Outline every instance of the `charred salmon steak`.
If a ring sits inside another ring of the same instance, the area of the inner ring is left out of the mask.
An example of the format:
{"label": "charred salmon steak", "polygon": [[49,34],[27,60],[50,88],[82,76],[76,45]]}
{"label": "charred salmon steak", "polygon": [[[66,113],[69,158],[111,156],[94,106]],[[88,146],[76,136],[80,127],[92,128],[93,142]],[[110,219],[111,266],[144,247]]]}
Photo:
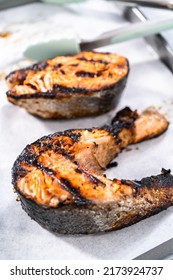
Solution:
{"label": "charred salmon steak", "polygon": [[128,145],[139,142],[143,140],[155,137],[167,130],[168,123],[164,117],[157,112],[149,109],[138,115],[137,111],[131,111],[127,106],[115,116],[112,121],[112,125],[98,128],[84,129],[74,129],[56,133],[42,138],[27,146],[20,155],[15,162],[12,171],[13,182],[14,188],[18,194],[23,208],[28,214],[33,219],[44,227],[54,232],[71,234],[104,232],[105,231],[116,230],[131,225],[164,209],[165,209],[173,204],[173,177],[169,171],[163,170],[162,174],[145,178],[140,181],[120,180],[117,179],[111,180],[105,177],[104,172],[107,166],[120,151]]}
{"label": "charred salmon steak", "polygon": [[17,70],[11,73],[6,77],[6,81],[9,88],[7,95],[7,99],[12,103],[24,108],[30,113],[43,118],[73,118],[103,114],[114,108],[118,101],[122,92],[125,87],[129,71],[129,64],[126,58],[115,54],[90,52],[82,52],[74,56],[63,56],[54,58],[34,65],[28,68]]}

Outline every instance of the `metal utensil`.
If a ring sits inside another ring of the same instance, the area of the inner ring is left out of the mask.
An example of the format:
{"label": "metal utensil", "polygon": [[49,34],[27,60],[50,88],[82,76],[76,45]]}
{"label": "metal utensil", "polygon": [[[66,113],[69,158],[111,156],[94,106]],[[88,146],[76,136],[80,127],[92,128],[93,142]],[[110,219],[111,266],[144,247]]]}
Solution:
{"label": "metal utensil", "polygon": [[169,259],[173,259],[173,238],[159,245],[144,253],[135,258],[134,260],[156,260]]}
{"label": "metal utensil", "polygon": [[[131,6],[134,6],[135,5],[147,7],[154,8],[164,9],[173,10],[173,1],[166,1],[150,0],[152,1],[148,0],[117,0],[114,2],[117,2]],[[109,1],[113,1],[115,0],[106,0]]]}
{"label": "metal utensil", "polygon": [[[173,50],[172,48],[162,34],[158,34],[156,35],[145,37],[145,39],[147,42],[157,54],[162,62],[173,72]],[[119,9],[120,7],[122,11],[123,10],[124,17],[129,21],[132,22],[146,22],[148,19],[145,14],[143,13],[139,7],[127,7],[120,5],[119,4]]]}
{"label": "metal utensil", "polygon": [[139,23],[130,25],[101,34],[99,37],[94,40],[88,41],[82,41],[80,44],[80,48],[83,50],[88,50],[108,45],[134,39],[151,35],[173,28],[173,17],[170,18],[158,19],[146,21],[144,24],[143,22]]}

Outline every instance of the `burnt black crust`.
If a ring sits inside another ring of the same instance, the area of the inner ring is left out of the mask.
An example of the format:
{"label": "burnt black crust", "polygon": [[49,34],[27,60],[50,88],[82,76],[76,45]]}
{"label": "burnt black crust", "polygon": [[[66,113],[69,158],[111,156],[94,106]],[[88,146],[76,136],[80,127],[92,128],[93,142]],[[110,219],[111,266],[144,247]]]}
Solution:
{"label": "burnt black crust", "polygon": [[117,121],[120,121],[121,120],[125,122],[129,125],[133,124],[134,122],[138,117],[137,111],[132,111],[129,107],[125,107],[125,108],[118,112],[114,118],[113,118],[111,123],[114,127],[114,123],[116,126]]}
{"label": "burnt black crust", "polygon": [[[118,103],[122,93],[126,85],[130,69],[129,64],[127,59],[125,63],[127,66],[127,72],[125,76],[120,77],[118,81],[112,84],[108,84],[105,86],[98,88],[88,89],[81,87],[65,87],[58,84],[54,84],[51,89],[44,92],[37,92],[34,88],[34,93],[30,94],[22,94],[16,95],[12,88],[6,92],[6,94],[8,101],[14,104],[24,108],[31,114],[42,118],[49,119],[65,119],[100,115],[105,113],[115,108]],[[19,70],[8,76],[8,80],[7,82],[15,84],[22,84],[25,79],[28,70],[24,69],[23,70]],[[78,74],[88,76],[94,76],[94,73],[83,72],[79,72]],[[103,74],[99,70],[95,75],[99,76],[99,75]],[[38,67],[44,67],[44,62],[43,64]],[[43,101],[48,100],[47,104]],[[61,109],[65,106],[65,110]],[[34,69],[37,67],[35,65]]]}
{"label": "burnt black crust", "polygon": [[[158,213],[166,209],[173,204],[173,177],[170,173],[170,170],[162,169],[162,174],[144,178],[140,181],[121,180],[121,183],[132,187],[133,191],[133,199],[138,199],[138,196],[145,195],[145,191],[151,191],[160,189],[163,194],[159,197],[159,203],[157,203],[157,196],[156,198],[149,208],[141,212],[139,208],[135,211],[127,211],[121,220],[117,214],[118,208],[121,204],[120,200],[116,206],[116,202],[112,205],[108,203],[100,203],[96,204],[91,201],[87,200],[81,196],[78,190],[72,188],[69,181],[61,180],[62,185],[64,182],[64,188],[70,192],[75,198],[74,202],[61,203],[55,208],[48,208],[38,204],[32,200],[25,197],[17,188],[16,183],[17,177],[24,176],[26,171],[21,169],[20,162],[24,160],[31,164],[35,162],[35,157],[29,153],[31,147],[27,146],[14,164],[13,169],[13,183],[20,198],[22,206],[29,216],[43,227],[56,233],[71,234],[86,234],[116,230],[129,226]],[[50,169],[46,168],[46,172],[53,177],[54,175]],[[91,180],[97,188],[97,182],[94,177]],[[83,172],[83,170],[76,165],[77,172]],[[52,136],[44,137],[41,139],[46,139]],[[154,192],[152,196],[154,200]]]}
{"label": "burnt black crust", "polygon": [[29,69],[30,70],[34,72],[44,70],[48,65],[47,61],[42,61],[44,62],[36,63],[28,67],[21,69],[12,71],[12,72],[7,75],[6,74],[5,80],[9,80],[10,82],[12,78],[13,81],[13,75],[18,74],[18,82],[19,80],[22,84],[23,83],[27,75]]}
{"label": "burnt black crust", "polygon": [[[125,185],[132,186],[136,191],[137,192],[141,189],[147,187],[148,189],[152,189],[157,188],[155,189],[166,188],[173,188],[173,175],[170,174],[171,171],[169,170],[162,169],[161,173],[162,172],[163,173],[156,176],[146,177],[139,181],[140,180],[129,181],[131,180],[121,180],[121,183]],[[163,172],[163,170],[164,170],[166,171]]]}
{"label": "burnt black crust", "polygon": [[[47,61],[43,61],[39,63],[36,63],[24,69],[28,70],[39,71],[43,70],[49,65]],[[59,67],[62,65],[59,64],[55,66]]]}
{"label": "burnt black crust", "polygon": [[17,71],[18,77],[18,82],[19,80],[22,84],[23,83],[27,75],[27,69],[20,69],[16,71],[14,71],[8,74],[5,78],[5,80],[8,80],[9,78],[10,83],[12,81],[14,77],[12,76],[16,74]]}
{"label": "burnt black crust", "polygon": [[83,71],[79,71],[74,74],[78,77],[93,77],[97,76],[97,74],[90,72]]}
{"label": "burnt black crust", "polygon": [[[70,137],[73,143],[78,142],[81,136],[80,130],[81,131],[84,129],[77,129],[77,132],[73,132],[76,130],[74,129],[70,129],[62,132],[58,132],[45,136],[44,136],[32,143],[27,145],[22,152],[18,157],[15,162],[12,169],[12,175],[13,179],[12,183],[14,184],[17,179],[16,174],[18,173],[22,173],[22,171],[24,171],[20,165],[21,162],[25,162],[30,165],[37,165],[36,160],[38,156],[43,152],[50,150],[52,150],[56,152],[60,152],[69,159],[73,159],[70,155],[66,153],[66,151],[61,148],[57,147],[58,150],[54,150],[57,148],[54,145],[53,138],[60,136],[65,136]],[[39,149],[39,155],[33,154],[35,153],[31,153],[31,147],[36,145]],[[86,129],[91,132],[94,128],[90,129]],[[79,168],[80,172],[84,172],[83,170]],[[98,128],[96,129],[102,130],[102,128]],[[96,180],[95,176],[93,180],[93,181]],[[108,128],[107,131],[109,132]]]}
{"label": "burnt black crust", "polygon": [[[81,132],[84,129],[75,129],[70,129],[62,132],[58,132],[45,136],[26,146],[22,153],[19,156],[15,162],[12,171],[12,179],[13,177],[12,183],[16,186],[17,177],[18,178],[26,175],[26,171],[20,165],[21,162],[25,162],[29,165],[37,165],[37,159],[38,155],[31,153],[31,147],[36,145],[39,149],[39,156],[43,152],[50,150],[61,153],[69,159],[74,160],[64,149],[60,148],[60,143],[52,140],[59,136],[65,136],[70,137],[73,143],[78,142],[81,136],[80,130]],[[99,130],[105,130],[113,136],[117,144],[120,142],[119,135],[120,131],[124,128],[133,129],[134,122],[137,117],[137,113],[132,111],[129,107],[125,107],[125,108],[118,112],[113,119],[111,126],[106,125],[100,128],[96,128]],[[92,179],[92,176],[87,174],[88,178],[97,185],[100,181],[94,177]],[[85,172],[79,166],[78,168],[78,172]],[[95,129],[94,127],[86,130],[91,131]]]}
{"label": "burnt black crust", "polygon": [[114,168],[112,167],[117,167],[118,166],[118,162],[114,161],[114,162],[109,163],[106,168],[107,169]]}
{"label": "burnt black crust", "polygon": [[125,107],[125,108],[118,112],[111,122],[112,126],[111,125],[111,130],[114,136],[116,136],[118,140],[118,134],[123,129],[121,128],[126,128],[132,130],[134,127],[134,123],[138,117],[137,111],[132,111],[129,107]]}
{"label": "burnt black crust", "polygon": [[[48,65],[49,67],[48,60],[44,60],[44,61],[39,62],[27,67],[17,70],[12,71],[12,72],[7,75],[6,74],[5,80],[9,79],[14,74],[17,72],[18,73],[22,76],[23,76],[23,79],[20,79],[21,81],[25,79],[26,75],[28,70],[30,70],[34,72],[43,70],[47,68]],[[97,62],[104,64],[108,64],[109,63],[103,60],[95,60],[93,59],[89,60],[84,57],[79,57],[78,60],[80,60],[92,62],[94,63]],[[92,53],[106,54],[108,55],[112,53],[108,52],[98,52],[92,51]],[[55,65],[54,64],[54,69],[60,68],[62,65],[63,64],[59,63]],[[127,59],[127,64],[129,69],[129,63]],[[73,64],[73,66],[77,66],[79,64]],[[69,57],[73,55],[68,55]]]}
{"label": "burnt black crust", "polygon": [[[73,157],[66,152],[61,146],[60,142],[52,140],[58,136],[65,136],[70,137],[73,143],[78,142],[81,135],[79,128],[76,133],[74,129],[70,129],[63,132],[58,132],[45,136],[30,144],[26,146],[15,162],[12,169],[12,183],[17,192],[22,193],[18,190],[17,185],[17,181],[28,173],[27,170],[23,169],[21,165],[22,162],[27,164],[29,166],[35,166],[46,173],[49,176],[54,176],[56,175],[54,171],[37,162],[37,158],[44,152],[50,150],[63,154],[67,159],[73,160]],[[76,204],[88,204],[90,201],[85,198],[83,198],[81,194],[79,189],[73,188],[70,182],[65,179],[62,176],[59,180],[60,185],[72,195]],[[83,169],[79,167],[76,162],[76,171],[79,173],[84,173],[87,177],[90,182],[94,183],[96,188],[99,183],[105,188],[105,184],[103,183],[94,176],[88,173]],[[31,149],[36,145],[39,149],[39,154],[35,154]],[[87,129],[91,131],[93,129]],[[56,143],[58,145],[55,145],[55,141]]]}
{"label": "burnt black crust", "polygon": [[48,65],[47,61],[42,61],[44,62],[36,63],[28,67],[21,69],[12,71],[12,72],[7,75],[6,74],[5,80],[7,80],[11,78],[14,74],[18,73],[19,75],[19,79],[21,82],[24,81],[24,80],[26,77],[28,70],[30,70],[34,72],[44,70]]}
{"label": "burnt black crust", "polygon": [[[80,132],[74,133],[74,129],[70,129],[63,132],[57,132],[53,134],[47,135],[49,136],[44,136],[41,138],[32,143],[27,145],[22,152],[18,157],[15,162],[12,169],[12,183],[16,186],[15,182],[17,181],[17,178],[22,177],[22,173],[24,177],[25,175],[26,171],[25,169],[25,173],[22,167],[20,165],[21,162],[25,162],[29,165],[38,165],[37,161],[36,161],[38,156],[43,152],[50,150],[54,150],[57,148],[53,146],[53,142],[52,141],[54,137],[61,136],[67,136],[72,139],[73,143],[77,142],[81,136]],[[73,159],[70,155],[66,153],[66,151],[61,148],[61,149],[57,146],[58,152],[60,152],[65,156],[70,159]],[[31,153],[31,147],[36,145],[39,149],[39,155],[37,155],[33,153]]]}
{"label": "burnt black crust", "polygon": [[[104,60],[89,59],[88,59],[84,57],[79,57],[78,60],[91,62],[92,63],[98,63],[96,62],[107,65],[110,63]],[[106,53],[109,54],[111,53]]]}
{"label": "burnt black crust", "polygon": [[108,131],[114,136],[116,143],[117,144],[121,143],[121,139],[119,138],[119,134],[122,130],[122,129],[126,128],[130,130],[133,130],[134,128],[134,123],[138,116],[137,112],[136,111],[132,111],[129,107],[125,107],[125,108],[118,112],[112,120],[111,125],[112,126],[104,125],[102,128]]}
{"label": "burnt black crust", "polygon": [[[60,203],[56,208],[51,207],[47,208],[38,204],[31,199],[27,199],[20,191],[17,187],[17,180],[27,174],[27,171],[21,167],[21,162],[25,162],[29,165],[38,167],[52,177],[56,175],[52,170],[43,166],[38,164],[37,160],[38,154],[33,153],[32,147],[36,146],[39,147],[39,154],[47,150],[51,149],[54,151],[60,152],[65,156],[72,159],[65,151],[58,146],[61,143],[52,139],[57,136],[69,136],[74,144],[80,140],[82,129],[77,129],[75,132],[74,128],[63,132],[57,132],[44,137],[27,146],[19,156],[15,162],[12,171],[12,182],[21,199],[22,206],[29,216],[45,228],[54,232],[70,234],[87,233],[94,233],[104,231],[116,230],[133,224],[152,215],[156,214],[172,205],[173,203],[173,176],[170,174],[171,170],[162,169],[162,174],[145,178],[140,181],[136,180],[132,181],[128,180],[121,180],[121,183],[131,187],[134,190],[132,199],[138,199],[147,191],[151,192],[154,201],[149,209],[142,209],[142,213],[139,208],[134,212],[127,211],[125,218],[124,217],[119,221],[116,210],[121,201],[112,205],[108,203],[98,203],[97,205],[92,201],[88,200],[81,195],[79,189],[74,188],[69,181],[62,177],[58,179],[62,187],[68,191],[73,197],[73,202],[69,201]],[[123,127],[133,129],[134,122],[138,116],[136,112],[132,112],[129,108],[125,108],[118,113],[113,120],[112,126],[106,126],[105,129],[116,138]],[[96,189],[98,184],[101,184],[99,180],[86,172],[76,164],[76,172],[81,173],[85,173]],[[153,193],[153,190],[159,190],[164,193],[164,194],[159,197],[158,204]],[[96,128],[101,131],[103,128]],[[95,128],[92,128],[88,131],[91,131]],[[57,145],[53,145],[56,141]]]}
{"label": "burnt black crust", "polygon": [[150,188],[168,188],[173,187],[173,176],[169,173],[164,173],[157,176],[153,176],[145,178],[144,178],[140,181],[135,180],[134,182],[134,186],[138,189],[139,187],[141,188],[145,187]]}
{"label": "burnt black crust", "polygon": [[[20,194],[21,202],[23,208],[29,216],[43,227],[47,229],[56,233],[71,234],[86,234],[116,230],[129,226],[138,222],[144,219],[154,215],[166,209],[173,204],[169,195],[158,205],[157,203],[148,210],[143,212],[137,211],[131,213],[127,212],[124,217],[120,221],[115,208],[108,203],[97,204],[89,203],[84,205],[80,204],[71,203],[66,205],[60,205],[56,208],[45,208]],[[150,177],[155,179],[155,188],[158,182],[159,187],[167,188],[168,192],[173,188],[173,175],[169,174],[163,174],[156,176]],[[141,182],[141,188],[149,187],[146,184],[153,182],[153,179],[145,178],[140,181]],[[124,180],[122,180],[123,183],[127,183],[130,185],[135,186],[135,182]],[[138,193],[134,192],[134,199],[137,194]],[[94,220],[99,219],[99,223]],[[169,187],[166,185],[169,181]]]}
{"label": "burnt black crust", "polygon": [[[12,169],[12,182],[17,191],[17,180],[22,177],[26,176],[27,171],[22,168],[21,163],[23,162],[27,163],[27,165],[31,166],[35,166],[41,170],[45,172],[50,176],[55,175],[53,171],[41,165],[37,162],[37,158],[44,152],[50,150],[63,154],[66,157],[71,160],[74,158],[68,154],[61,146],[61,144],[58,140],[54,139],[59,136],[65,136],[69,137],[72,141],[72,143],[78,142],[81,136],[81,132],[79,132],[84,130],[82,129],[77,129],[75,133],[75,129],[71,129],[61,132],[57,132],[43,137],[39,139],[33,143],[27,146],[19,156],[15,162]],[[116,142],[117,142],[119,132],[125,127],[131,128],[132,124],[131,119],[132,112],[129,108],[125,108],[117,114],[115,118],[116,120],[112,126],[106,126],[102,128],[97,128],[99,130],[105,130],[113,136]],[[74,196],[76,203],[84,204],[84,201],[87,205],[89,201],[81,196],[79,190],[73,190],[73,186],[69,186],[70,182],[64,181],[64,178],[60,178],[60,183],[63,188],[67,190]],[[95,188],[100,184],[104,187],[106,186],[103,183],[95,177],[88,173],[80,167],[76,165],[76,172],[85,174],[89,180],[93,183]],[[35,154],[32,149],[35,145],[39,150],[39,154]],[[123,117],[126,110],[126,120],[121,121],[122,115]],[[90,131],[94,130],[95,128],[92,128],[87,130]],[[129,118],[127,117],[129,113]],[[118,120],[119,117],[119,122]]]}
{"label": "burnt black crust", "polygon": [[[91,95],[91,96],[96,93],[107,91],[112,91],[116,89],[117,89],[118,92],[116,92],[117,95],[119,91],[121,94],[121,92],[125,87],[127,80],[129,72],[125,76],[115,83],[107,86],[102,87],[98,89],[87,89],[80,87],[75,87],[69,88],[71,87],[66,87],[56,84],[52,87],[54,88],[46,92],[37,92],[33,94],[26,94],[18,95],[14,95],[11,90],[7,91],[6,95],[10,98],[13,98],[14,100],[34,98],[48,98],[52,99],[65,98],[69,98],[73,95],[75,94],[84,95]],[[112,98],[114,96],[113,92],[112,94]]]}

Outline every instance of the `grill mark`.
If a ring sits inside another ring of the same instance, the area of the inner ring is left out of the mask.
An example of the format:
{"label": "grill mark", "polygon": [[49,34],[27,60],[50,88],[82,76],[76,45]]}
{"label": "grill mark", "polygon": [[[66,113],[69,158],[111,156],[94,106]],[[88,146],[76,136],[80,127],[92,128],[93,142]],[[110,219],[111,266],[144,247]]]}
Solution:
{"label": "grill mark", "polygon": [[106,65],[110,63],[104,60],[88,59],[84,57],[79,57],[78,60],[85,61],[89,62],[94,63],[98,62]]}
{"label": "grill mark", "polygon": [[36,167],[40,170],[44,172],[50,177],[56,180],[62,188],[70,193],[74,198],[77,203],[81,204],[85,204],[90,202],[91,201],[87,199],[81,195],[79,189],[81,188],[75,188],[70,182],[70,181],[62,177],[58,178],[57,175],[56,171],[55,171],[50,168],[46,167],[43,165],[37,162],[33,163],[34,164],[32,165]]}
{"label": "grill mark", "polygon": [[105,187],[106,186],[105,183],[104,183],[94,176],[86,172],[83,168],[79,167],[78,166],[75,170],[76,172],[82,174],[83,173],[88,178],[90,182],[94,183],[96,185],[100,184]]}
{"label": "grill mark", "polygon": [[78,77],[87,77],[92,78],[96,76],[98,74],[95,73],[83,71],[79,71],[74,74]]}
{"label": "grill mark", "polygon": [[65,149],[61,149],[60,147],[60,150],[61,154],[67,158],[67,159],[72,160],[74,159],[74,156],[71,155],[66,152]]}
{"label": "grill mark", "polygon": [[32,88],[32,89],[37,90],[37,87],[35,85],[31,84],[25,84],[27,85]]}
{"label": "grill mark", "polygon": [[[21,99],[29,99],[42,98],[46,99],[48,98],[53,99],[57,97],[60,98],[69,98],[74,94],[84,94],[82,95],[88,94],[96,92],[103,90],[114,90],[114,87],[120,88],[119,87],[123,86],[124,82],[126,79],[128,75],[128,70],[126,76],[125,74],[125,79],[120,77],[120,81],[117,82],[110,85],[109,83],[100,88],[96,87],[97,88],[90,88],[86,89],[84,85],[78,88],[72,87],[74,88],[62,87],[61,85],[60,91],[55,89],[55,93],[53,85],[51,89],[44,92],[39,91],[37,92],[35,88],[31,88],[33,89],[33,93],[17,94],[18,90],[11,89],[6,93],[8,98],[8,101],[17,104],[17,102]],[[54,64],[55,65],[51,65],[51,58],[50,60],[44,61],[22,69],[21,70],[14,71],[13,75],[11,77],[11,72],[7,77],[6,75],[6,80],[12,84],[13,87],[15,82],[17,82],[17,84],[22,85],[25,80],[27,73],[28,75],[28,70],[35,72],[38,70],[49,69],[47,68],[53,69],[58,75],[57,71],[61,71],[55,69],[66,65],[66,62]],[[92,63],[98,62],[104,64],[106,69],[107,68],[106,63],[107,65],[111,64],[111,60],[110,62],[105,61],[104,59],[104,55],[110,55],[110,52],[100,53],[98,54],[103,54],[103,59],[90,59],[85,58],[85,54],[81,57],[76,56],[76,60],[73,64],[73,60],[71,65],[77,66],[79,64],[80,66],[80,60],[83,60],[88,61]],[[18,77],[14,78],[14,74],[18,75],[19,71],[23,72],[21,73],[22,77],[19,79]],[[129,68],[128,61],[126,61],[126,65],[128,69]],[[98,70],[97,76],[101,75]],[[42,114],[41,110],[40,112],[39,110],[38,114]],[[78,63],[76,63],[76,62],[78,59]],[[92,52],[93,54],[96,52]],[[111,95],[110,98],[112,98]]]}
{"label": "grill mark", "polygon": [[27,70],[40,71],[44,69],[48,66],[48,62],[46,61],[42,61],[44,62],[33,64],[33,65],[26,68],[25,69]]}
{"label": "grill mark", "polygon": [[60,68],[60,67],[64,65],[60,63],[58,63],[54,65],[53,68],[56,69]]}
{"label": "grill mark", "polygon": [[[78,173],[81,173],[82,175],[82,173],[88,178],[90,182],[96,184],[96,185],[101,184],[103,186],[105,186],[105,184],[97,178],[94,176],[86,172],[83,168],[79,167],[78,167],[74,170]],[[45,172],[47,169],[48,174],[50,172],[55,172],[54,175],[57,173],[51,169],[48,168],[43,165],[38,163],[36,159],[35,160],[35,161],[31,163],[36,166],[40,166],[41,168],[45,168]],[[72,160],[74,159],[74,157],[69,155],[65,150],[61,149],[59,150],[61,150],[61,154],[67,158],[67,159]]]}
{"label": "grill mark", "polygon": [[[88,201],[89,203],[89,200],[88,200],[79,193],[79,189],[81,188],[75,188],[70,182],[70,181],[62,177],[60,179],[57,177],[57,173],[53,169],[49,168],[42,164],[41,164],[37,161],[38,157],[33,159],[32,161],[32,165],[45,172],[48,176],[53,177],[57,180],[61,187],[66,190],[74,197],[77,202],[83,204],[87,202]],[[90,174],[86,172],[83,168],[79,167],[76,167],[75,171],[80,174],[82,174],[82,173],[88,178],[91,183],[94,183],[93,189],[94,188],[95,190],[98,185],[99,184],[103,186],[104,187],[106,186],[105,183],[104,183],[97,178]],[[66,158],[71,160],[73,158],[70,156],[65,152],[66,153],[62,153]],[[24,161],[27,162],[27,161],[28,160]]]}
{"label": "grill mark", "polygon": [[87,77],[92,78],[101,76],[103,72],[103,70],[101,70],[99,71],[94,73],[94,72],[80,71],[79,71],[74,74],[78,77]]}
{"label": "grill mark", "polygon": [[72,195],[78,203],[83,204],[89,203],[89,200],[84,197],[80,194],[80,188],[77,188],[73,187],[73,186],[70,181],[62,177],[60,179],[60,183],[62,187]]}
{"label": "grill mark", "polygon": [[[75,170],[77,173],[82,174],[82,173],[81,169],[77,167]],[[75,163],[76,164],[77,164],[76,160]]]}
{"label": "grill mark", "polygon": [[106,90],[106,91],[115,89],[115,87],[121,87],[127,79],[127,74],[126,76],[118,81],[118,82],[104,86],[100,88],[86,89],[81,87],[79,88],[71,87],[73,88],[63,86],[56,84],[53,85],[51,89],[46,92],[38,92],[31,94],[30,93],[21,95],[15,95],[15,93],[13,93],[13,90],[8,90],[6,93],[7,96],[10,100],[10,98],[13,100],[26,99],[43,98],[47,99],[46,98],[54,99],[56,95],[62,94],[63,97],[68,97],[68,94],[81,94],[79,93],[85,94],[103,91]]}
{"label": "grill mark", "polygon": [[62,69],[60,69],[60,72],[64,75],[65,75],[65,71]]}
{"label": "grill mark", "polygon": [[82,87],[72,87],[72,88],[59,85],[60,84],[54,84],[53,87],[53,89],[49,91],[51,92],[56,91],[60,91],[60,92],[68,94],[69,93],[87,93],[90,91]]}
{"label": "grill mark", "polygon": [[53,170],[45,166],[44,165],[37,162],[36,162],[32,164],[34,165],[32,166],[34,166],[43,171],[47,174],[47,175],[56,177],[56,172]]}
{"label": "grill mark", "polygon": [[124,67],[124,65],[122,64],[117,64],[117,66],[119,69],[123,69]]}
{"label": "grill mark", "polygon": [[[66,93],[66,94],[70,93],[74,94],[81,93],[85,93],[85,94],[89,93],[98,92],[102,90],[109,90],[114,88],[115,84],[110,84],[102,87],[98,89],[87,89],[83,87],[68,87],[57,84],[54,84],[51,90],[47,91],[49,97],[50,93],[53,96],[59,93]],[[116,85],[118,85],[118,83],[122,83],[123,79],[117,82],[116,81]],[[10,90],[9,93],[7,91],[7,95],[10,96]],[[46,93],[44,93],[43,97],[47,96],[46,95]],[[31,97],[35,95],[33,94],[32,94]],[[15,97],[16,99],[16,96]]]}

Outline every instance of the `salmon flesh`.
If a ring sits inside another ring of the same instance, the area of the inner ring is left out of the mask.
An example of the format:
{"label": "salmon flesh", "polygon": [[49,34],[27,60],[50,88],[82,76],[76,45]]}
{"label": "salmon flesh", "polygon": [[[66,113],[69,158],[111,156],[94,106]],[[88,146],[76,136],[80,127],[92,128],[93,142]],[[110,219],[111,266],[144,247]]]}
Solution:
{"label": "salmon flesh", "polygon": [[23,209],[27,212],[30,217],[49,230],[60,233],[76,234],[79,233],[92,233],[116,230],[133,224],[145,218],[157,213],[173,204],[173,177],[169,171],[162,170],[162,174],[145,178],[140,181],[121,180],[117,179],[109,180],[104,174],[106,168],[119,152],[128,145],[140,142],[161,135],[168,127],[168,122],[162,115],[155,110],[151,109],[147,109],[141,115],[127,107],[118,113],[112,120],[112,124],[98,128],[82,129],[73,129],[46,136],[27,146],[16,160],[13,167],[13,184],[20,198]]}
{"label": "salmon flesh", "polygon": [[30,113],[43,118],[72,118],[103,114],[109,111],[115,107],[126,84],[129,71],[129,64],[126,58],[115,54],[90,52],[82,52],[74,56],[64,56],[58,57],[39,63],[27,68],[14,71],[7,76],[6,80],[9,90],[7,93],[7,98],[9,102],[24,108]]}

